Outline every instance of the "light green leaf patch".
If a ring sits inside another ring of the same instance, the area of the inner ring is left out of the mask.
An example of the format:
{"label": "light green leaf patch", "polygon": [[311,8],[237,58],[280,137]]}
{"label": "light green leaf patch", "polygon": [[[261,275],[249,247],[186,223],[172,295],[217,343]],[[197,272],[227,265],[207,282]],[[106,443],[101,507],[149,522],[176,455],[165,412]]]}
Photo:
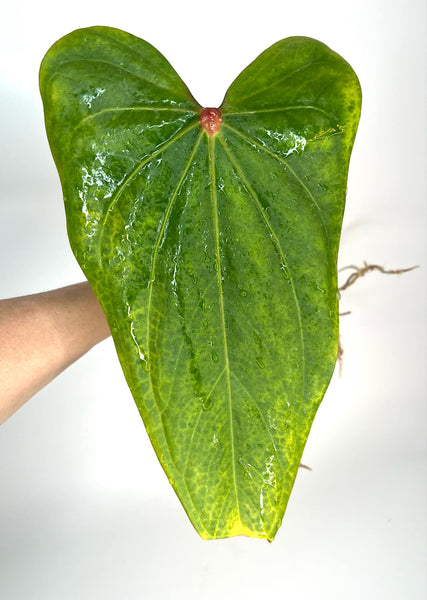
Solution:
{"label": "light green leaf patch", "polygon": [[322,43],[302,36],[282,40],[261,54],[231,85],[217,114],[204,112],[165,58],[148,43],[116,29],[95,27],[75,31],[58,41],[48,52],[41,65],[40,80],[48,138],[62,183],[71,246],[107,316],[123,370],[159,460],[197,531],[205,540],[242,534],[272,540],[280,526],[311,425],[335,367],[338,339],[337,257],[350,155],[358,123],[361,100],[359,83],[349,64]]}

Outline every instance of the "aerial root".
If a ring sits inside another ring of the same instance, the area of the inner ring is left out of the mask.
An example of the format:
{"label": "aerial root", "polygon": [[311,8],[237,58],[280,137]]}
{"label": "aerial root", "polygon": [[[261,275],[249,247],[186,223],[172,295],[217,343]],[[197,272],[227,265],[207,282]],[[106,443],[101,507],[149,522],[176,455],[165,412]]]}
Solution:
{"label": "aerial root", "polygon": [[[353,270],[343,285],[337,288],[340,292],[346,289],[355,283],[359,279],[371,271],[378,271],[383,274],[395,275],[408,272],[418,268],[418,265],[409,268],[399,269],[386,269],[380,265],[372,264],[368,264],[365,260],[363,266],[359,267],[354,265],[349,265],[340,269],[339,272],[346,270]],[[337,361],[339,365],[339,371],[340,377],[342,372],[343,356],[344,352],[340,336],[339,338],[337,357]],[[351,311],[347,311],[340,313],[340,316],[350,315]]]}
{"label": "aerial root", "polygon": [[359,267],[354,265],[350,265],[339,269],[339,272],[346,270],[352,269],[353,271],[343,285],[339,287],[339,291],[342,291],[353,285],[356,280],[364,276],[368,272],[376,270],[384,274],[400,274],[408,272],[418,268],[418,265],[409,268],[401,269],[396,269],[388,270],[383,267],[379,265],[373,264],[368,264],[364,260],[364,267]]}

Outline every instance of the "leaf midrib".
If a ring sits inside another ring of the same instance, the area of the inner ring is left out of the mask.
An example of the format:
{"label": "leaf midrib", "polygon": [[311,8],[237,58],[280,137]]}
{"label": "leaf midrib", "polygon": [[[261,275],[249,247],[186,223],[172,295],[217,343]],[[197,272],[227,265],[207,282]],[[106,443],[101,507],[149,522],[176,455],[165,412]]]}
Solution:
{"label": "leaf midrib", "polygon": [[216,182],[215,157],[215,140],[216,136],[209,136],[208,143],[210,181],[212,212],[214,232],[216,271],[222,335],[224,351],[224,366],[227,382],[230,433],[231,457],[233,483],[239,522],[242,523],[240,509],[236,472],[236,460],[234,440],[233,413],[230,373],[227,336],[225,324],[225,314],[223,294],[222,275],[220,248],[220,241],[218,213]]}

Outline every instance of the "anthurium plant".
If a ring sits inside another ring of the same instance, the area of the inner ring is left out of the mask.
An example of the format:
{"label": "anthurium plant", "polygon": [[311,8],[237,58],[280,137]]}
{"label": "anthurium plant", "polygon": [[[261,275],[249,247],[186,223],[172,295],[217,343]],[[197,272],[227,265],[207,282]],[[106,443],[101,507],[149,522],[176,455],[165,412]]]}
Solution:
{"label": "anthurium plant", "polygon": [[48,139],[61,180],[71,247],[107,316],[123,371],[159,460],[196,530],[205,540],[243,534],[272,541],[281,523],[313,419],[327,387],[336,363],[338,339],[337,257],[345,199],[348,167],[362,103],[359,82],[350,65],[321,42],[300,36],[281,40],[262,53],[231,84],[220,108],[201,107],[165,58],[148,43],[116,28],[92,27],[75,31],[56,42],[41,64],[40,81]]}

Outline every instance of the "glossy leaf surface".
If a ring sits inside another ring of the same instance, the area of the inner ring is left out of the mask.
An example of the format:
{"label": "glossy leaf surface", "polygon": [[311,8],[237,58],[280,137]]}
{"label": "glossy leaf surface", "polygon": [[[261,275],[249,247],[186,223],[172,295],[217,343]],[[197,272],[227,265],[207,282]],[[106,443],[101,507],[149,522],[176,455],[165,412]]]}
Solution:
{"label": "glossy leaf surface", "polygon": [[108,318],[123,370],[159,459],[194,526],[204,539],[243,534],[272,540],[281,522],[310,427],[333,371],[337,353],[338,332],[336,263],[346,188],[348,165],[360,112],[360,88],[354,72],[344,60],[318,41],[300,37],[285,39],[265,51],[231,85],[220,108],[222,121],[217,132],[207,131],[200,121],[202,109],[164,57],[146,42],[116,29],[98,27],[75,31],[53,45],[42,62],[40,80],[48,137],[62,182],[70,243]]}

